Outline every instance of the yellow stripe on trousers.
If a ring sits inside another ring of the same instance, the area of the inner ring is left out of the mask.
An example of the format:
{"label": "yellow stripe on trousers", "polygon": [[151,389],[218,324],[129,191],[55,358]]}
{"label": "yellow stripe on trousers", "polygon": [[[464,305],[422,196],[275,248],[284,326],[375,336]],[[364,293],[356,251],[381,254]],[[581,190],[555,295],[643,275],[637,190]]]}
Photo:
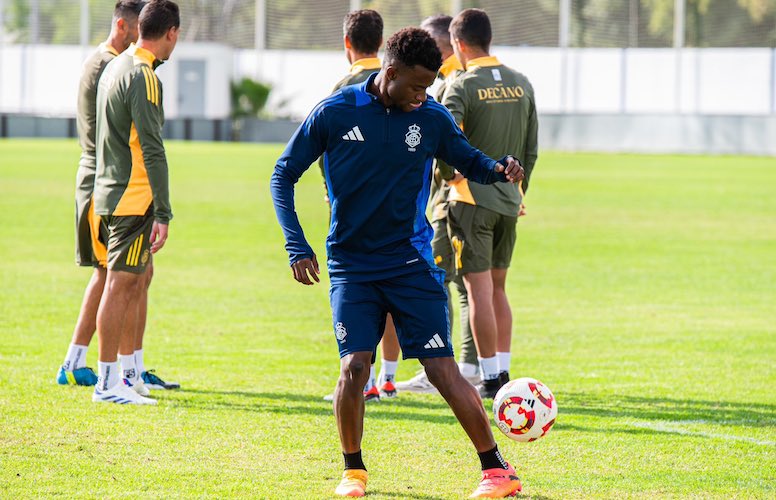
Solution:
{"label": "yellow stripe on trousers", "polygon": [[141,234],[138,238],[138,243],[133,260],[132,265],[133,267],[138,265],[138,262],[142,247],[144,236],[144,234]]}
{"label": "yellow stripe on trousers", "polygon": [[136,239],[132,244],[127,254],[126,260],[125,262],[127,266],[128,266],[132,265],[130,264],[133,252],[138,240]]}

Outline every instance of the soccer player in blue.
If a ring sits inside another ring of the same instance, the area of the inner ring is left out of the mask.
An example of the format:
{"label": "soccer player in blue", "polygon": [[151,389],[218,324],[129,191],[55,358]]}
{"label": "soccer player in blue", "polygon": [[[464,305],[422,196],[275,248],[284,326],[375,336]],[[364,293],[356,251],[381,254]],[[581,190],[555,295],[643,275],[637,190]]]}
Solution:
{"label": "soccer player in blue", "polygon": [[477,183],[516,182],[524,177],[523,169],[511,155],[496,162],[471,146],[446,108],[427,96],[426,90],[434,81],[443,60],[435,42],[423,29],[405,28],[388,39],[381,71],[360,84],[344,87],[317,105],[291,139],[277,163],[270,184],[278,220],[284,233],[294,279],[307,286],[319,281],[318,259],[305,238],[294,207],[294,184],[322,153],[332,212],[327,248],[333,327],[341,358],[341,372],[333,400],[346,469],[335,494],[342,496],[364,496],[368,477],[361,453],[364,410],[363,387],[368,377],[372,353],[379,342],[388,312],[393,317],[404,358],[419,358],[430,380],[446,400],[477,450],[482,466],[482,481],[471,497],[505,497],[522,489],[514,469],[500,455],[477,389],[462,377],[453,357],[443,271],[434,264],[431,248],[433,232],[425,216],[435,156],[458,169],[466,177]]}

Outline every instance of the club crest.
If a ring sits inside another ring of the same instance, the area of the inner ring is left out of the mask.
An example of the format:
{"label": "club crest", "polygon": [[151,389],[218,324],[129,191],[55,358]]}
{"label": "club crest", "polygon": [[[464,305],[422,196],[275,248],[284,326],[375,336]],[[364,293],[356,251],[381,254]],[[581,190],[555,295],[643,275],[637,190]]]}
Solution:
{"label": "club crest", "polygon": [[409,146],[408,151],[415,152],[417,147],[420,143],[422,137],[420,133],[420,128],[417,124],[409,125],[408,131],[405,136],[405,143]]}

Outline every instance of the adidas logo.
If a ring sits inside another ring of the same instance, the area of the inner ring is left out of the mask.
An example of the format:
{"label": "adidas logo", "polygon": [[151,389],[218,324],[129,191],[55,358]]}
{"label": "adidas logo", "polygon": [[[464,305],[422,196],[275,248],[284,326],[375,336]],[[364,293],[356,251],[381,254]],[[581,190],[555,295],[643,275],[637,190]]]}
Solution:
{"label": "adidas logo", "polygon": [[366,142],[358,126],[356,126],[346,134],[342,136],[343,140],[349,141]]}
{"label": "adidas logo", "polygon": [[438,333],[435,333],[433,337],[425,344],[424,348],[427,349],[431,349],[444,347],[445,345],[442,339],[439,335]]}

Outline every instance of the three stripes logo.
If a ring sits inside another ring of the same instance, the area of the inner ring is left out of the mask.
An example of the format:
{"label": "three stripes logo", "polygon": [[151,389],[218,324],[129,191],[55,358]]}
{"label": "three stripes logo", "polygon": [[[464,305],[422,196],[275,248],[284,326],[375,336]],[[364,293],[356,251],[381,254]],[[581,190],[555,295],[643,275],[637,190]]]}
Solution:
{"label": "three stripes logo", "polygon": [[355,126],[346,134],[342,136],[343,140],[347,141],[366,142],[358,126]]}
{"label": "three stripes logo", "polygon": [[433,337],[425,344],[424,349],[430,349],[441,348],[445,346],[444,342],[438,333],[435,333]]}
{"label": "three stripes logo", "polygon": [[159,106],[160,102],[160,89],[158,80],[154,72],[150,67],[144,65],[140,67],[145,80],[146,88],[147,100],[152,103]]}
{"label": "three stripes logo", "polygon": [[134,267],[138,265],[140,255],[144,238],[144,234],[141,233],[135,240],[130,247],[127,256],[126,261],[126,265],[129,266]]}

